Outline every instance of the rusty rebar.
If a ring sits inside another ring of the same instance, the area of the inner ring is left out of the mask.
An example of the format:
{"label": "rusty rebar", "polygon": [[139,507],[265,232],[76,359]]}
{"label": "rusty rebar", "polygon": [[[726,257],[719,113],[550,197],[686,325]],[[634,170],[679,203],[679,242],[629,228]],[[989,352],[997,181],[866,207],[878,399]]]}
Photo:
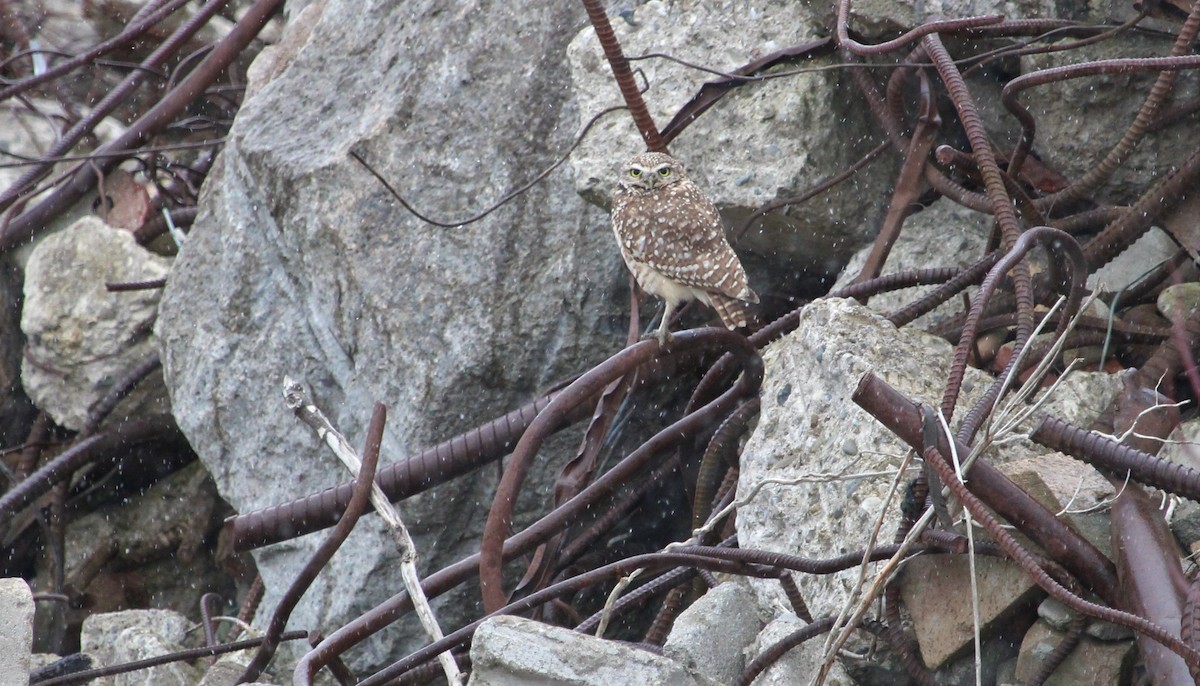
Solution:
{"label": "rusty rebar", "polygon": [[530,609],[561,595],[594,585],[602,581],[628,574],[637,568],[651,571],[685,565],[728,573],[769,579],[775,573],[771,570],[711,557],[698,556],[672,551],[633,556],[604,566],[554,584],[531,595],[504,606],[401,659],[360,682],[358,686],[381,686],[441,653],[462,645],[469,640],[478,626],[491,617],[514,614]]}
{"label": "rusty rebar", "polygon": [[[1193,577],[1188,584],[1188,589],[1181,619],[1181,640],[1200,651],[1200,577]],[[1190,676],[1200,684],[1200,666],[1190,666]]]}
{"label": "rusty rebar", "polygon": [[748,400],[726,418],[714,433],[701,459],[696,478],[696,484],[692,507],[692,529],[701,527],[708,520],[717,488],[727,467],[736,468],[738,461],[736,453],[737,441],[745,432],[751,420],[759,413],[760,401],[756,397]]}
{"label": "rusty rebar", "polygon": [[[490,613],[508,603],[502,580],[503,544],[508,535],[517,496],[539,447],[572,408],[600,392],[612,381],[664,352],[656,341],[645,341],[626,349],[586,373],[557,395],[529,426],[514,449],[497,489],[485,527],[480,554],[480,584],[485,609]],[[741,334],[717,328],[684,331],[675,335],[669,349],[669,355],[698,348],[721,346],[736,354],[745,372],[743,378],[750,379],[755,390],[762,377],[762,363],[753,346]]]}
{"label": "rusty rebar", "polygon": [[[761,366],[747,371],[735,386],[707,405],[666,427],[566,503],[547,514],[532,525],[504,542],[503,554],[505,561],[526,553],[562,529],[584,512],[603,500],[650,464],[653,459],[702,427],[710,425],[733,409],[747,394],[755,392],[761,379]],[[364,640],[411,610],[412,604],[406,591],[401,591],[363,615],[342,626],[298,662],[292,678],[298,686],[310,686],[314,675],[335,657],[359,642]],[[442,594],[478,572],[481,554],[477,553],[426,577],[421,584],[429,598]],[[689,332],[675,335],[677,340]]]}
{"label": "rusty rebar", "polygon": [[1004,18],[1001,14],[926,22],[895,39],[874,45],[866,45],[849,38],[848,24],[851,0],[839,0],[837,5],[836,30],[838,47],[847,49],[860,56],[883,54],[899,49],[933,33],[949,33],[1003,22]]}
{"label": "rusty rebar", "polygon": [[[121,151],[132,151],[168,125],[214,81],[242,52],[258,34],[283,0],[256,0],[228,33],[194,70],[119,136],[97,150],[103,155],[94,165],[104,174],[122,161],[124,155],[112,154]],[[0,229],[0,251],[10,250],[44,229],[52,219],[79,200],[94,187],[97,179],[92,167],[85,165],[35,206],[26,210]]]}
{"label": "rusty rebar", "polygon": [[1121,475],[1128,473],[1130,479],[1193,500],[1200,500],[1200,472],[1177,462],[1173,462],[1119,443],[1106,436],[1074,426],[1060,419],[1048,415],[1043,417],[1030,436],[1031,440],[1050,449],[1060,452],[1105,471]]}
{"label": "rusty rebar", "polygon": [[1062,585],[1043,569],[1033,557],[1002,524],[1000,520],[959,480],[953,467],[937,448],[942,431],[932,408],[923,405],[924,459],[934,467],[943,482],[975,520],[1026,573],[1035,583],[1053,597],[1077,612],[1129,628],[1155,641],[1183,658],[1186,662],[1200,664],[1200,651],[1188,646],[1162,626],[1141,616],[1091,602],[1077,595]]}
{"label": "rusty rebar", "polygon": [[[965,473],[975,494],[1081,581],[1106,602],[1115,603],[1119,585],[1114,564],[1082,536],[985,460],[977,458]],[[860,381],[852,397],[855,402],[906,443],[915,449],[922,449],[921,414],[913,402],[872,373],[867,373]],[[970,448],[958,441],[956,447],[960,455],[969,454]],[[950,451],[949,442],[943,436],[943,453]]]}
{"label": "rusty rebar", "polygon": [[[938,132],[942,123],[937,111],[928,77],[922,72],[918,72],[920,94],[920,110],[909,142],[909,146],[889,203],[887,212],[875,241],[858,275],[853,279],[852,284],[862,283],[878,277],[907,217],[919,208],[918,201],[923,190],[920,183]],[[865,297],[861,303],[867,304]]]}
{"label": "rusty rebar", "polygon": [[65,74],[97,58],[131,43],[141,37],[168,16],[187,4],[191,0],[172,0],[144,17],[126,27],[118,34],[65,61],[58,63],[42,72],[21,79],[0,89],[0,101],[6,100]]}
{"label": "rusty rebar", "polygon": [[269,663],[274,654],[292,612],[311,584],[348,537],[362,516],[367,510],[378,463],[386,420],[386,406],[376,402],[368,428],[359,471],[355,478],[352,497],[338,523],[297,574],[277,604],[264,635],[264,640],[236,683],[244,683],[256,680]]}
{"label": "rusty rebar", "polygon": [[[527,427],[558,392],[552,392],[502,416],[380,470],[376,480],[390,501],[396,502],[473,471],[508,454]],[[345,482],[293,501],[234,516],[227,521],[235,550],[241,551],[297,537],[334,525],[352,495],[352,482]],[[572,417],[558,428],[563,428],[576,417]]]}
{"label": "rusty rebar", "polygon": [[[209,647],[182,650],[164,655],[116,665],[82,671],[51,679],[37,682],[37,686],[71,686],[88,683],[104,677],[122,674],[180,661],[188,661],[206,657],[231,653],[257,647],[265,639],[253,638]],[[289,641],[307,638],[309,634],[305,631],[289,631],[280,636],[282,641]]]}
{"label": "rusty rebar", "polygon": [[117,424],[105,432],[93,435],[77,443],[44,465],[0,497],[0,523],[6,523],[14,514],[69,477],[83,465],[135,443],[166,438],[183,438],[170,414],[152,414]]}
{"label": "rusty rebar", "polygon": [[[1042,205],[1069,204],[1093,190],[1125,161],[1144,136],[1159,109],[1173,87],[1176,76],[1175,67],[1161,71],[1134,119],[1116,146],[1112,149],[1078,181],[1059,192],[1042,199]],[[1006,84],[1002,92],[1002,103],[1022,122],[1023,132],[1010,160],[1009,171],[1015,177],[1033,142],[1036,121],[1016,99],[1016,94],[1031,86],[1094,74],[1140,70],[1135,59],[1098,61],[1039,71],[1016,78]],[[1191,49],[1191,44],[1200,28],[1200,2],[1193,2],[1192,8],[1173,45],[1168,59],[1181,60]]]}
{"label": "rusty rebar", "polygon": [[658,152],[666,152],[666,147],[660,137],[659,131],[646,106],[628,63],[609,21],[603,3],[599,0],[583,0],[583,4],[612,71],[620,91],[648,150]]}
{"label": "rusty rebar", "polygon": [[[1108,480],[1120,489],[1112,508],[1112,538],[1123,600],[1120,607],[1172,632],[1177,632],[1177,623],[1182,615],[1188,584],[1181,567],[1179,551],[1172,534],[1159,508],[1138,485],[1123,485],[1120,478],[1111,475]],[[1163,643],[1160,638],[1139,633],[1137,643],[1151,682],[1159,684],[1186,684],[1191,679],[1189,668],[1200,669],[1200,650],[1180,640],[1180,645],[1187,648],[1187,652]]]}
{"label": "rusty rebar", "polygon": [[94,129],[100,121],[129,98],[136,88],[198,31],[226,4],[229,0],[213,0],[197,10],[195,14],[184,22],[145,59],[84,116],[67,131],[59,135],[43,156],[47,161],[33,166],[24,173],[8,188],[0,190],[0,211],[6,209],[18,198],[28,190],[53,167],[52,159],[65,154],[86,135]]}

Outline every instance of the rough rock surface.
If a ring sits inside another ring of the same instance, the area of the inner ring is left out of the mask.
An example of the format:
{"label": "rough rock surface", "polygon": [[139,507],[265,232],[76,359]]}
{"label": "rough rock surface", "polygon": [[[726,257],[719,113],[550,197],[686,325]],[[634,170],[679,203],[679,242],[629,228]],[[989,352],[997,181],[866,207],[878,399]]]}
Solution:
{"label": "rough rock surface", "polygon": [[[28,341],[22,369],[22,382],[32,401],[60,425],[76,431],[84,426],[89,410],[132,370],[156,353],[158,347],[151,330],[157,311],[159,291],[107,292],[104,283],[142,281],[166,277],[170,262],[138,246],[130,232],[109,227],[95,217],[85,217],[66,229],[47,237],[33,250],[25,267],[25,302],[20,325]],[[156,374],[142,383],[116,408],[115,416],[167,411],[166,394]]]}
{"label": "rough rock surface", "polygon": [[678,616],[663,648],[663,654],[681,663],[693,674],[717,683],[735,683],[745,667],[745,651],[752,644],[764,625],[755,601],[754,593],[739,582],[721,583],[709,591]]}
{"label": "rough rock surface", "polygon": [[[1106,642],[1084,635],[1079,644],[1044,683],[1048,686],[1074,686],[1078,684],[1093,684],[1097,686],[1115,686],[1129,682],[1136,653],[1134,642],[1130,640]],[[1025,636],[1017,664],[1016,677],[1020,683],[1029,683],[1039,669],[1042,663],[1062,640],[1066,633],[1052,629],[1045,621],[1037,621]]]}
{"label": "rough rock surface", "polygon": [[[787,652],[758,677],[754,683],[758,686],[784,686],[810,683],[823,663],[825,635],[809,640]],[[785,614],[770,622],[759,635],[756,641],[747,652],[747,662],[751,661],[794,632],[804,628],[805,623],[793,615]],[[828,686],[856,686],[856,682],[849,676],[838,661],[834,661],[824,683]]]}
{"label": "rough rock surface", "polygon": [[[1034,149],[1052,167],[1074,181],[1097,166],[1103,157],[1117,144],[1136,115],[1157,76],[1157,71],[1082,77],[1022,91],[1018,99],[1038,121]],[[1181,163],[1195,148],[1194,143],[1200,136],[1200,122],[1193,118],[1146,136],[1125,162],[1102,188],[1101,197],[1116,205],[1133,201],[1172,166]],[[1128,33],[1117,39],[1069,51],[1022,57],[1022,73],[1093,60],[1142,57],[1167,57],[1173,40],[1170,36]],[[1183,102],[1200,95],[1200,74],[1180,72],[1170,101]],[[1123,113],[1115,118],[1094,116],[1098,112]],[[1015,142],[996,141],[1001,147]]]}
{"label": "rough rock surface", "polygon": [[[669,147],[721,210],[728,227],[734,228],[766,201],[797,195],[844,169],[875,145],[874,125],[863,108],[849,106],[854,86],[843,73],[827,71],[762,82],[735,90],[688,127]],[[746,2],[665,2],[654,0],[637,6],[628,20],[612,17],[613,28],[627,56],[657,52],[724,70],[732,70],[753,59],[816,39],[821,26],[805,4],[778,0]],[[859,173],[837,192],[827,193],[772,216],[734,244],[739,251],[751,251],[774,264],[833,272],[867,238],[867,232],[886,207],[892,170],[879,163]],[[606,208],[610,204],[612,187],[623,162],[646,148],[627,113],[622,112],[602,118],[572,157],[579,192]],[[570,45],[571,71],[581,124],[607,107],[623,103],[593,29],[585,27]],[[713,75],[658,58],[634,63],[651,85],[644,98],[660,129]]]}
{"label": "rough rock surface", "polygon": [[[174,268],[158,318],[166,376],[178,421],[231,505],[244,512],[308,494],[347,479],[340,465],[287,410],[279,397],[284,374],[308,381],[316,401],[353,444],[361,444],[374,401],[390,406],[382,459],[388,463],[506,412],[562,377],[595,364],[622,345],[627,317],[624,273],[605,214],[579,199],[570,173],[562,169],[480,222],[445,228],[419,222],[347,153],[355,149],[423,213],[457,222],[482,210],[553,162],[575,136],[578,116],[567,85],[566,47],[584,21],[583,7],[573,3],[495,4],[446,9],[441,3],[331,0],[307,8],[320,13],[306,42],[244,105],[205,188],[199,216]],[[331,630],[400,590],[395,551],[374,517],[366,517],[308,593],[291,620],[295,626]],[[439,568],[474,551],[494,486],[494,469],[405,501],[401,509],[420,549],[422,571]],[[320,541],[318,534],[257,552],[267,589],[263,607],[272,607]],[[396,658],[402,630],[390,630],[355,652],[359,666]],[[468,618],[470,607],[441,617],[449,627]],[[538,474],[557,472],[552,460],[538,460]],[[521,516],[540,503],[521,501]]]}
{"label": "rough rock surface", "polygon": [[471,650],[472,672],[468,686],[548,686],[554,684],[578,686],[608,686],[614,684],[653,684],[657,686],[696,686],[696,682],[679,663],[652,653],[573,631],[514,616],[500,616],[485,621],[476,631]]}
{"label": "rough rock surface", "polygon": [[[912,329],[897,330],[878,315],[849,300],[826,299],[807,306],[797,330],[769,347],[763,356],[766,370],[759,423],[743,451],[738,489],[739,499],[747,497],[763,479],[807,479],[800,484],[767,484],[738,513],[739,540],[745,548],[764,548],[807,557],[828,558],[865,546],[876,519],[886,507],[885,521],[894,522],[898,516],[898,496],[887,501],[894,471],[908,448],[849,399],[863,373],[871,370],[915,400],[938,403],[952,353],[948,343]],[[814,618],[838,613],[859,574],[855,569],[836,574],[804,577],[798,580]],[[980,372],[970,370],[967,379],[977,395],[989,380]],[[779,584],[755,584],[756,589],[769,588],[774,595]]]}
{"label": "rough rock surface", "polygon": [[[769,347],[764,356],[766,371],[759,424],[743,451],[738,491],[740,499],[756,495],[738,511],[739,536],[742,547],[768,549],[811,558],[828,558],[864,547],[880,513],[886,511],[884,536],[891,537],[890,525],[898,516],[898,498],[887,501],[892,478],[906,447],[849,399],[863,373],[872,371],[916,401],[938,403],[951,358],[951,347],[946,342],[910,328],[897,331],[889,323],[851,300],[828,299],[816,301],[805,309],[797,330]],[[1063,382],[1043,409],[1076,424],[1085,424],[1105,406],[1120,386],[1119,377],[1099,373],[1076,373]],[[802,577],[799,582],[814,618],[839,613],[852,591],[859,572],[855,569],[836,574]],[[969,368],[958,414],[964,413],[991,379]],[[1046,452],[1011,434],[1003,447],[1003,458],[1016,461]],[[784,606],[777,584],[752,583],[763,605]],[[756,490],[768,478],[788,483],[770,483]]]}
{"label": "rough rock surface", "polygon": [[[162,655],[180,650],[191,624],[186,617],[170,610],[130,610],[122,612],[94,615],[85,620],[81,634],[81,650],[95,658],[99,666],[109,666]],[[202,672],[185,662],[175,662],[147,669],[103,678],[95,682],[101,686],[191,686],[199,681]]]}
{"label": "rough rock surface", "polygon": [[[883,275],[925,268],[934,265],[948,267],[966,267],[978,260],[984,253],[994,220],[989,216],[970,210],[943,198],[907,219],[899,236],[888,255]],[[914,301],[937,286],[923,286],[880,294],[869,298],[868,305],[872,310],[887,315]],[[834,284],[833,291],[850,285],[861,271],[873,247],[869,245],[859,250],[849,261]],[[918,328],[926,330],[961,313],[961,301],[955,300],[917,319],[913,324]]]}
{"label": "rough rock surface", "polygon": [[[972,599],[972,572],[967,556],[941,557],[917,557],[905,564],[900,583],[902,601],[911,616],[921,656],[928,667],[936,669],[973,644],[974,630]],[[1032,609],[1041,592],[1020,567],[1011,561],[977,555],[975,562],[975,585],[978,590],[980,634],[987,635],[1000,623],[1010,620],[1016,613]]]}
{"label": "rough rock surface", "polygon": [[28,682],[33,635],[33,626],[34,604],[31,590],[27,582],[19,578],[0,578],[0,686],[25,686]]}

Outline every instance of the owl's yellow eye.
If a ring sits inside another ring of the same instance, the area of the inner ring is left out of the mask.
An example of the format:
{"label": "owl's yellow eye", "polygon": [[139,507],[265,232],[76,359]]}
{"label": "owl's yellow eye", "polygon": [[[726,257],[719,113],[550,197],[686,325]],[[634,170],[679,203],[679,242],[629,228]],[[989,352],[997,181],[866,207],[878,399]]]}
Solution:
{"label": "owl's yellow eye", "polygon": [[629,169],[629,175],[633,178],[638,178],[641,176],[642,172],[640,169]]}
{"label": "owl's yellow eye", "polygon": [[668,166],[668,168],[663,168],[658,170],[661,177],[665,178],[671,176],[671,170]]}

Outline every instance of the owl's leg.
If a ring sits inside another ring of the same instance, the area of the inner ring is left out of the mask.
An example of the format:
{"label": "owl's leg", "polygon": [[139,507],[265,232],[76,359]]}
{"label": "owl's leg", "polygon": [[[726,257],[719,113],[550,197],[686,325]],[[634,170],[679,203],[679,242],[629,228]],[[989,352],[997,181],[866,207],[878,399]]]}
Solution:
{"label": "owl's leg", "polygon": [[672,337],[668,329],[671,317],[676,306],[674,299],[666,299],[664,302],[664,310],[661,323],[656,333],[656,337],[659,343],[660,347],[666,347]]}

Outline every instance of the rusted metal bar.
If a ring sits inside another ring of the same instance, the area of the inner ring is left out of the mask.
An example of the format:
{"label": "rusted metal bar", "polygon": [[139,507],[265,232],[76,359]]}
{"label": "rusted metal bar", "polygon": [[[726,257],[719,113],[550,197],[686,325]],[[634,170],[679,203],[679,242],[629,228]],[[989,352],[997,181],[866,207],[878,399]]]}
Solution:
{"label": "rusted metal bar", "polygon": [[[558,392],[553,392],[485,424],[380,470],[376,481],[390,501],[398,501],[475,470],[508,454],[527,427]],[[225,522],[229,528],[235,550],[246,550],[304,535],[334,525],[352,495],[352,481],[292,501],[232,517]],[[563,428],[582,416],[578,414],[567,418],[558,428]]]}
{"label": "rusted metal bar", "polygon": [[367,510],[378,463],[386,420],[386,407],[377,402],[368,429],[359,472],[355,478],[352,497],[338,523],[301,569],[276,606],[264,635],[264,640],[236,683],[244,683],[255,681],[269,663],[274,654],[292,612],[311,584],[348,537],[362,516]]}
{"label": "rusted metal bar", "polygon": [[106,174],[124,159],[124,155],[109,155],[118,151],[132,151],[168,125],[214,81],[252,41],[281,4],[283,0],[257,0],[246,12],[226,37],[222,39],[198,66],[146,113],[135,121],[123,134],[98,150],[94,165],[82,167],[65,183],[35,205],[15,218],[0,231],[0,252],[10,250],[44,229],[51,220],[92,190],[97,180],[95,169]]}
{"label": "rusted metal bar", "polygon": [[36,471],[0,497],[0,523],[5,523],[15,513],[32,503],[56,484],[68,479],[74,471],[90,461],[126,447],[131,444],[149,440],[169,438],[183,438],[170,414],[153,414],[117,424],[107,431],[91,436],[72,446]]}
{"label": "rusted metal bar", "polygon": [[637,127],[650,151],[666,152],[666,147],[642,97],[629,65],[608,19],[603,3],[598,0],[583,0],[586,11],[614,75],[616,82]]}
{"label": "rusted metal bar", "polygon": [[144,35],[169,15],[190,2],[190,0],[172,0],[145,17],[131,24],[115,36],[96,45],[82,53],[48,68],[44,72],[20,79],[0,90],[0,102],[65,74],[97,58],[132,42]]}
{"label": "rusted metal bar", "polygon": [[1052,577],[1001,523],[999,519],[958,478],[953,467],[936,445],[943,432],[932,408],[923,406],[923,457],[936,471],[941,479],[980,526],[986,530],[996,542],[1026,573],[1034,582],[1051,596],[1077,612],[1126,627],[1158,643],[1189,662],[1200,664],[1200,652],[1182,642],[1173,630],[1145,617],[1125,611],[1099,605],[1084,599]]}
{"label": "rusted metal bar", "polygon": [[[761,379],[761,365],[756,372],[750,368],[739,383],[708,405],[668,426],[562,506],[552,511],[532,525],[504,542],[503,554],[505,560],[527,553],[565,527],[582,513],[603,500],[647,467],[655,457],[672,448],[701,427],[710,425],[733,409],[747,394],[755,392]],[[412,609],[412,603],[406,591],[401,591],[363,615],[341,627],[298,662],[292,678],[297,686],[310,686],[314,675],[338,655],[377,632]],[[478,573],[481,554],[475,554],[428,576],[422,581],[422,587],[429,598],[440,595]],[[689,333],[675,334],[675,341]]]}
{"label": "rusted metal bar", "polygon": [[1102,470],[1121,475],[1128,473],[1131,479],[1193,500],[1200,500],[1200,472],[1181,464],[1162,459],[1151,453],[1140,451],[1115,441],[1106,436],[1074,426],[1060,419],[1046,415],[1031,434],[1030,439],[1039,444],[1093,465]]}
{"label": "rusted metal bar", "polygon": [[[1045,551],[1105,601],[1113,604],[1118,600],[1117,588],[1119,584],[1114,564],[1077,532],[1034,499],[986,461],[981,459],[975,461],[967,472],[971,488],[977,496]],[[854,401],[910,446],[919,450],[922,445],[920,412],[914,403],[872,373],[866,373],[852,396]],[[956,446],[960,454],[969,454],[969,447],[960,443]],[[950,448],[947,442],[942,449],[948,453]]]}
{"label": "rusted metal bar", "polygon": [[[515,448],[498,486],[486,524],[480,554],[480,584],[485,611],[493,612],[508,603],[502,583],[503,544],[508,535],[517,496],[541,444],[553,431],[570,410],[601,391],[610,383],[639,365],[660,355],[664,351],[655,341],[645,341],[624,350],[582,376],[556,396],[527,429]],[[683,331],[674,337],[669,349],[670,354],[706,347],[724,347],[735,354],[745,371],[743,379],[750,379],[755,390],[762,377],[762,364],[756,350],[742,335],[718,328]]]}
{"label": "rusted metal bar", "polygon": [[[1161,512],[1140,487],[1131,485],[1122,489],[1112,507],[1112,542],[1123,598],[1122,607],[1172,631],[1178,628],[1189,583],[1183,573],[1177,546]],[[1189,671],[1189,664],[1175,650],[1139,633],[1137,641],[1151,684],[1187,684],[1193,681]],[[1190,661],[1194,667],[1200,668],[1200,658]],[[1120,479],[1111,478],[1116,487],[1120,487]]]}

